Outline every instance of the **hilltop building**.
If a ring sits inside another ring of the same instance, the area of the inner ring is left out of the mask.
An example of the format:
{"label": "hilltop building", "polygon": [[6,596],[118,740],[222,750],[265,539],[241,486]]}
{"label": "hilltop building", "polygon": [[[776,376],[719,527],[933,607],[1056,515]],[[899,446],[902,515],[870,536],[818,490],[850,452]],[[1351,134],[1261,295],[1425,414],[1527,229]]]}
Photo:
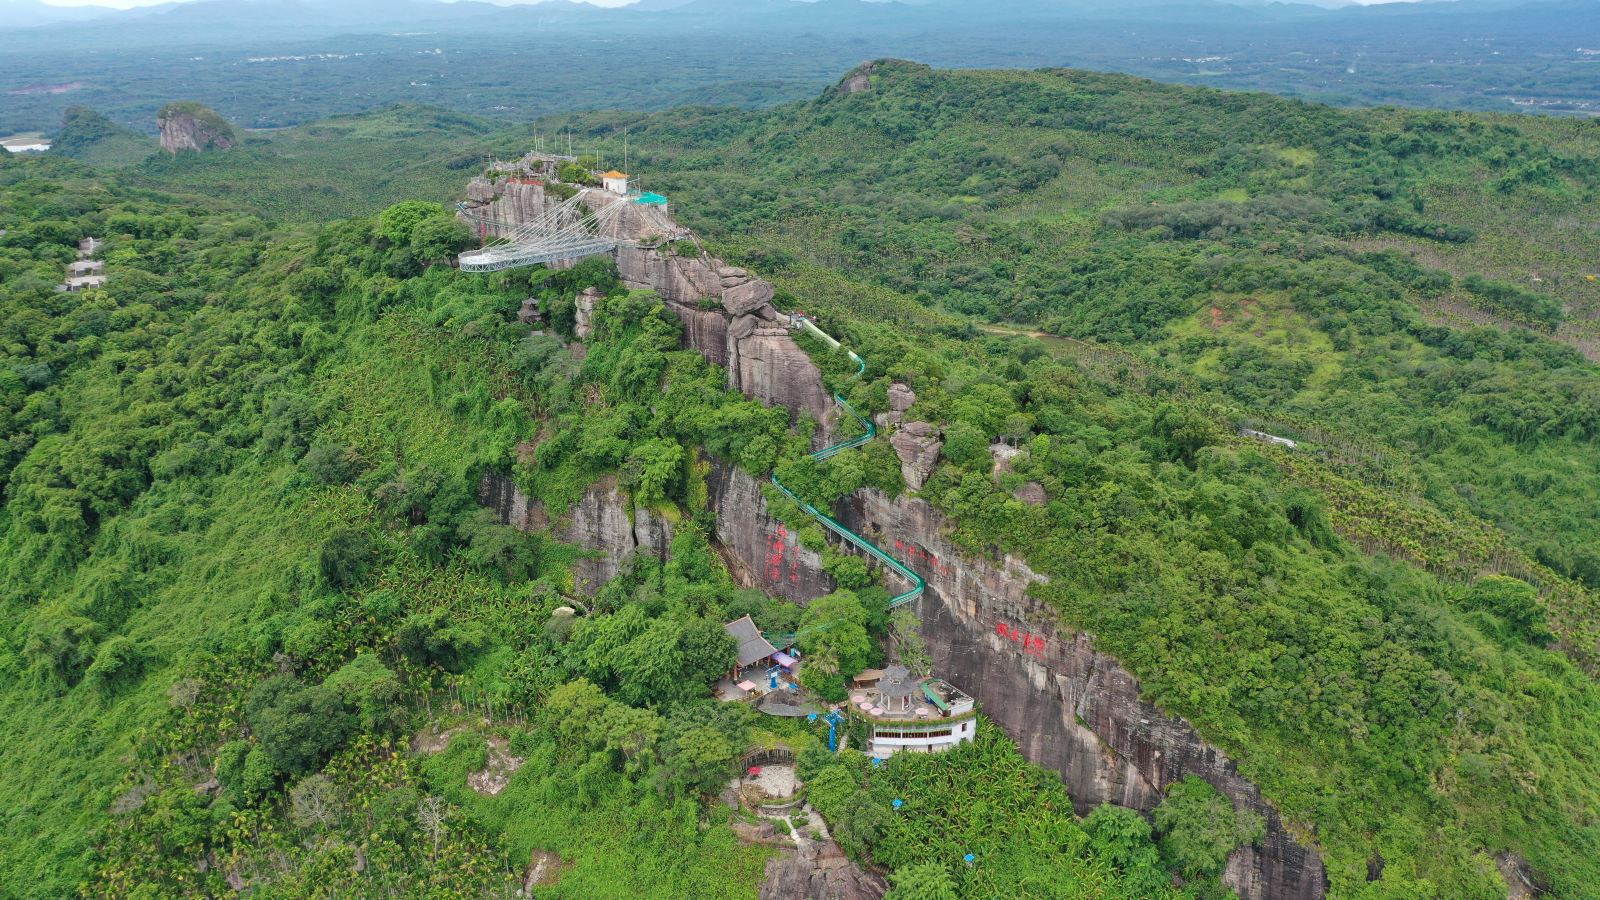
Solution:
{"label": "hilltop building", "polygon": [[906,667],[891,664],[871,686],[861,686],[860,680],[850,694],[850,716],[866,727],[868,736],[865,751],[876,758],[886,758],[898,752],[941,752],[975,739],[977,713],[974,699],[940,678],[914,678]]}
{"label": "hilltop building", "polygon": [[627,174],[616,170],[611,170],[601,176],[603,186],[606,191],[625,196],[629,191]]}

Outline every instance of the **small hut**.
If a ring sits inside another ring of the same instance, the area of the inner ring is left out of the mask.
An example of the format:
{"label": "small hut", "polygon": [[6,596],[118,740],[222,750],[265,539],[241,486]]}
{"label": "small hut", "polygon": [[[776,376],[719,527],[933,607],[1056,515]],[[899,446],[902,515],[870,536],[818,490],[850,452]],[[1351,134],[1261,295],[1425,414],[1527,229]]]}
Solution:
{"label": "small hut", "polygon": [[736,620],[725,624],[723,629],[737,641],[737,664],[730,676],[731,680],[737,681],[739,672],[759,663],[763,668],[771,664],[771,658],[779,651],[765,639],[749,615]]}

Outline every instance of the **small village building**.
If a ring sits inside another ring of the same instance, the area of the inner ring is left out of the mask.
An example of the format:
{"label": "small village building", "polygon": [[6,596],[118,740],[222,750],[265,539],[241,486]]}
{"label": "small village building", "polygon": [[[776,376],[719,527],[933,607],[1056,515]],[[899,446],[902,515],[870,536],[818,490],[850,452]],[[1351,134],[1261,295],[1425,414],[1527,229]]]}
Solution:
{"label": "small village building", "polygon": [[628,193],[628,174],[612,169],[601,176],[604,190],[624,196]]}
{"label": "small village building", "polygon": [[734,638],[737,643],[737,660],[735,668],[729,676],[732,681],[739,682],[740,673],[757,668],[764,670],[773,665],[773,657],[779,652],[761,633],[749,615],[725,624],[724,631]]}
{"label": "small village building", "polygon": [[104,261],[88,259],[80,259],[69,264],[69,275],[74,276],[104,275]]}
{"label": "small village building", "polygon": [[885,669],[872,687],[856,687],[849,695],[849,714],[866,726],[868,737],[865,751],[876,758],[886,758],[898,752],[941,752],[975,739],[977,710],[974,699],[944,680],[935,678],[915,678],[904,666],[892,665]]}
{"label": "small village building", "polygon": [[64,287],[67,292],[76,292],[103,287],[107,279],[104,275],[86,275],[88,276],[69,277],[66,281]]}

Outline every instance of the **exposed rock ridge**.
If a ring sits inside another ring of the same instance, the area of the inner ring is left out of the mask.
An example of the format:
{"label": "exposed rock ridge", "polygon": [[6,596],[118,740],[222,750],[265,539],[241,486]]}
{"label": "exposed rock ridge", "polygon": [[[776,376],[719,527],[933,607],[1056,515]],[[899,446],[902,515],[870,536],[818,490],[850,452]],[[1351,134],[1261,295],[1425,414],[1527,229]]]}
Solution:
{"label": "exposed rock ridge", "polygon": [[[654,290],[684,325],[682,346],[699,351],[709,362],[726,368],[728,386],[769,406],[788,409],[793,425],[807,415],[817,422],[816,447],[826,445],[834,418],[831,397],[822,384],[820,370],[790,336],[786,317],[771,305],[774,293],[772,284],[700,251],[685,228],[673,233],[687,237],[673,244],[661,244],[657,224],[638,214],[619,219],[619,235],[639,243],[624,244],[612,252],[621,281],[629,288]],[[490,223],[474,225],[483,237],[503,236],[520,224],[537,218],[561,202],[539,179],[527,178],[492,181],[480,176],[469,181],[467,208]],[[584,196],[591,208],[626,201],[614,194],[596,190]],[[692,248],[690,252],[678,252],[677,247]]]}
{"label": "exposed rock ridge", "polygon": [[[1203,777],[1239,805],[1262,814],[1268,826],[1262,845],[1233,853],[1223,880],[1246,900],[1317,900],[1326,894],[1326,876],[1318,853],[1297,843],[1275,811],[1223,752],[1205,743],[1190,725],[1139,699],[1139,682],[1117,660],[1094,649],[1092,635],[1061,626],[1053,611],[1028,593],[1028,585],[1044,579],[1017,557],[994,560],[964,554],[946,539],[946,516],[922,500],[868,490],[841,502],[838,517],[927,578],[927,592],[920,602],[924,628],[937,669],[980,700],[986,714],[1016,740],[1027,758],[1060,774],[1081,814],[1104,801],[1148,812],[1171,783],[1191,773]],[[770,285],[708,256],[680,256],[665,250],[626,246],[616,251],[619,274],[629,287],[654,289],[685,324],[684,344],[728,369],[730,386],[762,401],[826,421],[832,406],[815,367],[789,336],[770,304]],[[833,589],[818,555],[800,546],[796,535],[768,515],[759,483],[744,471],[714,461],[707,479],[719,540],[750,581],[772,593],[803,602]],[[566,524],[556,523],[556,537],[615,558],[584,573],[595,587],[616,572],[616,560],[642,545],[667,549],[625,527],[626,510],[614,484],[593,485]],[[532,529],[539,517],[516,490],[486,475],[483,500],[501,511],[501,520]],[[934,464],[921,458],[934,447],[915,446],[900,456],[917,472]]]}

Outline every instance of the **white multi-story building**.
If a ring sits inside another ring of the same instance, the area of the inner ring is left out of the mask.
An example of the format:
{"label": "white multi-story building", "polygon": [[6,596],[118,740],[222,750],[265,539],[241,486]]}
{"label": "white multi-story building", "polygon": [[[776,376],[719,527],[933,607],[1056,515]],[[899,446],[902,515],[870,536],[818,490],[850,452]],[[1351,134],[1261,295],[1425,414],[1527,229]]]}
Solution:
{"label": "white multi-story building", "polygon": [[898,752],[941,752],[962,743],[975,740],[977,713],[974,699],[940,678],[915,679],[904,666],[888,666],[876,683],[859,687],[850,693],[850,714],[867,727],[866,753],[884,759]]}

